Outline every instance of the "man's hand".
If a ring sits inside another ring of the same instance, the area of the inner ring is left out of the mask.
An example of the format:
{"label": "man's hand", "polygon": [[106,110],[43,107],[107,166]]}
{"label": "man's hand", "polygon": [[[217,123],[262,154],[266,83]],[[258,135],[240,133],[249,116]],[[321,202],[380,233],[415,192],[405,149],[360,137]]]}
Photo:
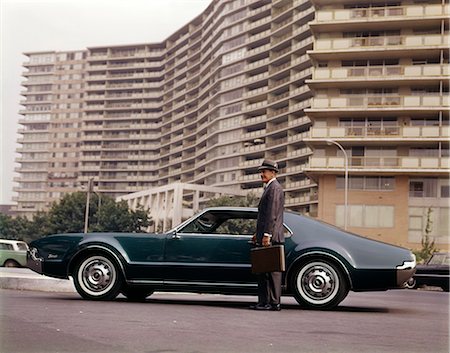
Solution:
{"label": "man's hand", "polygon": [[256,235],[255,233],[252,237],[251,242],[254,244],[256,244]]}
{"label": "man's hand", "polygon": [[262,241],[262,245],[265,247],[270,246],[270,240],[271,240],[270,236],[264,236]]}

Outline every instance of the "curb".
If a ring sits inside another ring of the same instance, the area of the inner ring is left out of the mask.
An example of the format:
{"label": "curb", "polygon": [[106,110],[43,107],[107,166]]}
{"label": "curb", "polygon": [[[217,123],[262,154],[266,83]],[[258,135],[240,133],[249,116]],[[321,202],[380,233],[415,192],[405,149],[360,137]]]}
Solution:
{"label": "curb", "polygon": [[52,292],[67,292],[71,293],[76,291],[75,290],[72,279],[66,280],[53,278],[37,274],[27,269],[8,269],[2,268],[0,272],[0,289],[25,290]]}

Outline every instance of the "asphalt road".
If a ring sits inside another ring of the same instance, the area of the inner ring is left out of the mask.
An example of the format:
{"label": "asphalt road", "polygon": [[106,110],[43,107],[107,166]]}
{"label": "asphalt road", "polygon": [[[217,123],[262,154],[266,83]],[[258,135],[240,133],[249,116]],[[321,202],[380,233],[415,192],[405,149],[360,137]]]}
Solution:
{"label": "asphalt road", "polygon": [[335,311],[314,311],[301,309],[291,297],[283,297],[283,310],[279,312],[257,312],[247,309],[255,298],[251,297],[156,293],[142,303],[131,303],[120,297],[112,302],[95,302],[83,300],[76,294],[7,290],[0,290],[1,322],[0,353],[109,352],[182,353],[239,352],[278,352],[308,352],[315,353],[328,352],[357,353],[406,352],[449,353],[449,293],[405,290],[371,293],[351,293]]}

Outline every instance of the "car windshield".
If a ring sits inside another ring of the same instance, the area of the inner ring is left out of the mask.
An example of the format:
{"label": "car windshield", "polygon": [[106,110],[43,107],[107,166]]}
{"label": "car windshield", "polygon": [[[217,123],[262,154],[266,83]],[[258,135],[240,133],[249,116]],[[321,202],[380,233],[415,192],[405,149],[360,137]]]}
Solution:
{"label": "car windshield", "polygon": [[450,254],[434,254],[431,258],[428,263],[430,265],[450,265]]}

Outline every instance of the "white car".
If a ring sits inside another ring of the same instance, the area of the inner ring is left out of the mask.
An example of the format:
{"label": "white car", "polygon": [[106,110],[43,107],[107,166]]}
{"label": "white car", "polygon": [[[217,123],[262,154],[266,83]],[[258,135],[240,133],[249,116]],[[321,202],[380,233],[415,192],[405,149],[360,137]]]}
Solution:
{"label": "white car", "polygon": [[28,248],[28,244],[22,241],[14,240],[0,239],[0,266],[9,267],[26,267],[26,256]]}

